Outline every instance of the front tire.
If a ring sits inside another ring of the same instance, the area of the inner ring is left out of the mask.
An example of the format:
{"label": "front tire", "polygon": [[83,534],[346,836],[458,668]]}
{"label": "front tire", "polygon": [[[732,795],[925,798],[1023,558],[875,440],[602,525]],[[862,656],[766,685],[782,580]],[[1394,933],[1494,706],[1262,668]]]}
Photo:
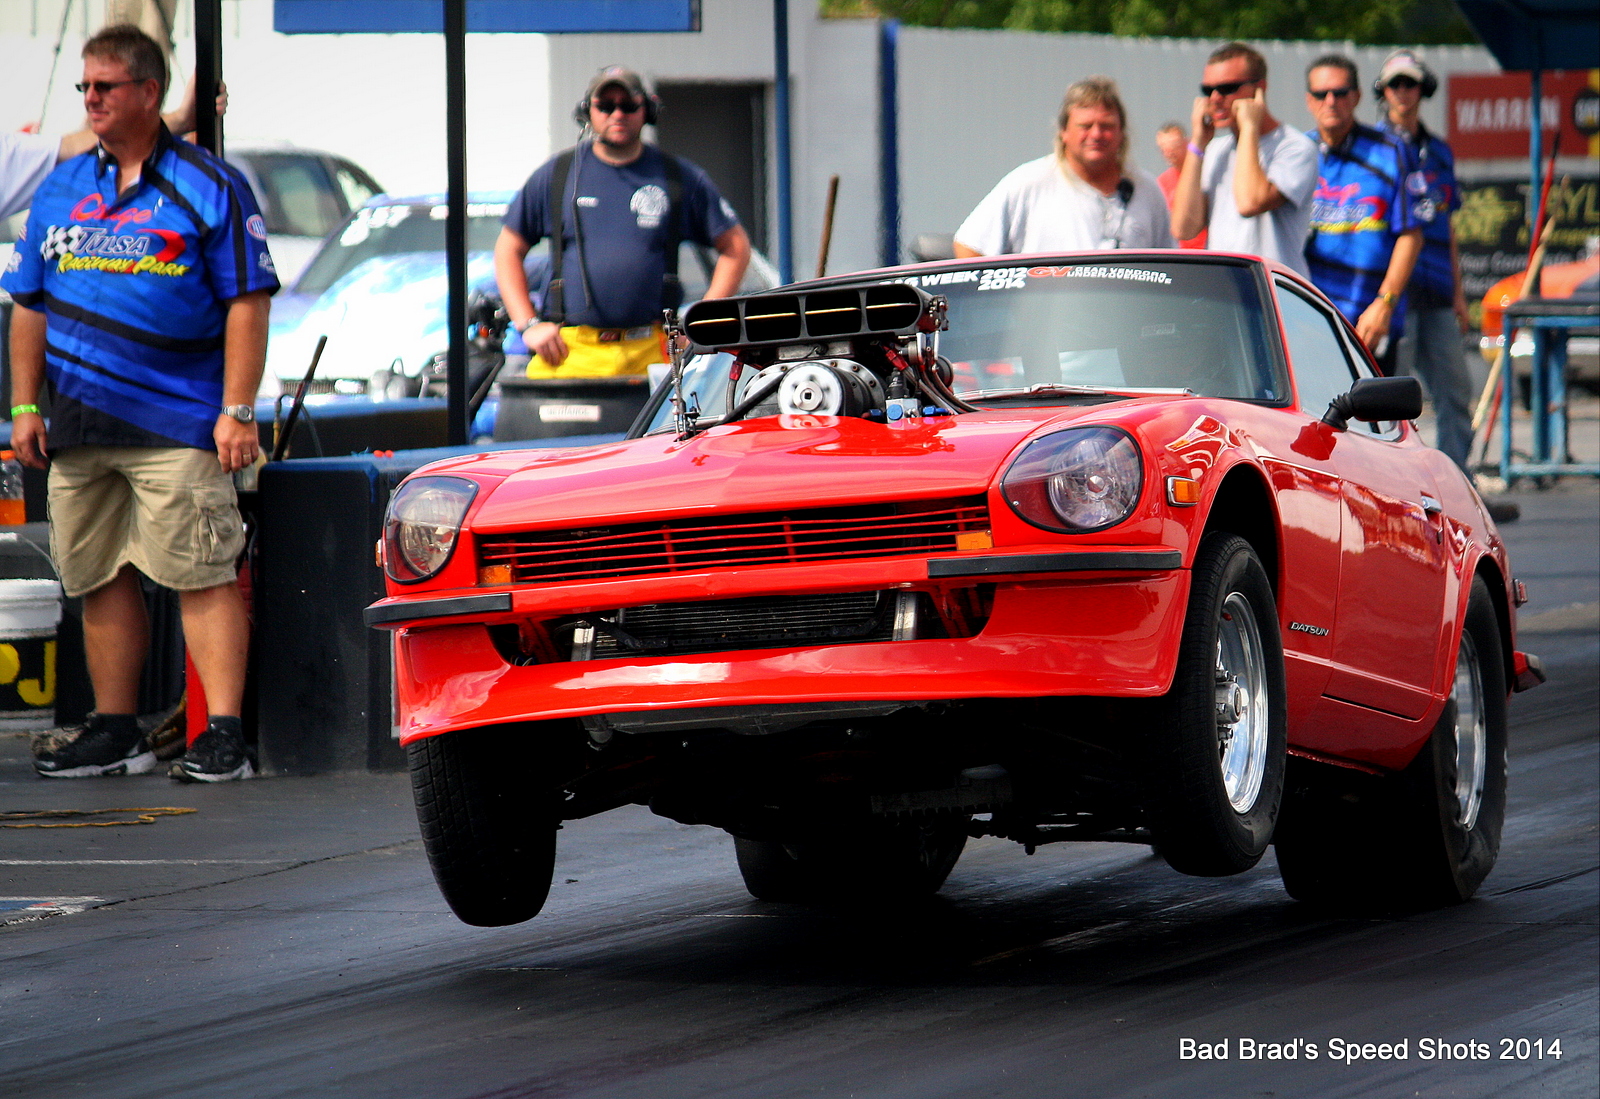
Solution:
{"label": "front tire", "polygon": [[1157,709],[1157,721],[1150,733],[1148,763],[1154,796],[1150,808],[1156,849],[1175,870],[1196,876],[1224,876],[1252,868],[1271,842],[1281,799],[1285,761],[1287,714],[1283,656],[1274,594],[1261,562],[1247,541],[1225,532],[1212,532],[1202,540],[1192,569],[1191,588],[1178,664],[1172,688]]}
{"label": "front tire", "polygon": [[407,755],[419,825],[429,862],[442,894],[459,919],[474,926],[503,926],[523,922],[537,915],[547,897],[553,870],[557,822],[552,803],[535,795],[525,769],[515,765],[517,739],[502,729],[474,729],[425,738],[408,745]]}

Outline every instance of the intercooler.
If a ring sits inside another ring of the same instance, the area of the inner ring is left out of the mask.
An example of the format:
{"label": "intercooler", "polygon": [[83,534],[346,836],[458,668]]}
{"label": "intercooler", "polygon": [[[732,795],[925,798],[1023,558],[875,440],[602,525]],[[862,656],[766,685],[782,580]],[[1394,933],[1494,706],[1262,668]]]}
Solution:
{"label": "intercooler", "polygon": [[735,650],[902,640],[916,637],[919,598],[912,592],[871,591],[854,593],[799,595],[637,606],[579,619],[573,627],[570,659],[577,661],[637,657],[683,655]]}

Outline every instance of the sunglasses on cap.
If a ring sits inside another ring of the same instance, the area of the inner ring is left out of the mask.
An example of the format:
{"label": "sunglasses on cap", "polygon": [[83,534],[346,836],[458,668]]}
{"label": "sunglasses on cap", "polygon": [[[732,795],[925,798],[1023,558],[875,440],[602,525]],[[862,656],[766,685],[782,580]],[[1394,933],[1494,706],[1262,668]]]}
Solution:
{"label": "sunglasses on cap", "polygon": [[1329,96],[1341,100],[1353,94],[1356,90],[1352,85],[1340,88],[1331,88],[1319,91],[1308,89],[1308,95],[1315,100],[1324,100]]}
{"label": "sunglasses on cap", "polygon": [[606,115],[619,111],[625,114],[631,114],[641,109],[644,104],[641,100],[630,98],[611,98],[598,98],[591,100],[591,107],[595,110]]}
{"label": "sunglasses on cap", "polygon": [[1207,84],[1202,83],[1199,87],[1203,96],[1208,97],[1215,93],[1225,97],[1233,94],[1246,85],[1259,82],[1253,79],[1248,79],[1242,81]]}

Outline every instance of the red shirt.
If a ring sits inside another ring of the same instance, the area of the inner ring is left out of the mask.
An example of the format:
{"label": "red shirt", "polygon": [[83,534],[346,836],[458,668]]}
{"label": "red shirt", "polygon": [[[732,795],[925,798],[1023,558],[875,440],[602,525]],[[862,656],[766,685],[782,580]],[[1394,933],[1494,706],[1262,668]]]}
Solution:
{"label": "red shirt", "polygon": [[[1181,169],[1174,167],[1170,167],[1156,178],[1162,191],[1170,210]],[[1205,249],[1207,241],[1207,231],[1203,229],[1197,236],[1179,242],[1179,248],[1198,249]]]}

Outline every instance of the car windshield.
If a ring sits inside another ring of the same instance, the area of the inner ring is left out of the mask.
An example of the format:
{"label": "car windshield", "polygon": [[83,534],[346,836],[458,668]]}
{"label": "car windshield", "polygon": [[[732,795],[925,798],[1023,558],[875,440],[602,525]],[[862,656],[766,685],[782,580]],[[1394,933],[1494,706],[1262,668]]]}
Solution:
{"label": "car windshield", "polygon": [[[411,253],[445,253],[446,204],[373,205],[357,210],[337,236],[329,237],[295,286],[297,293],[317,295],[361,263],[375,257]],[[468,203],[467,251],[492,253],[506,205],[497,203]]]}
{"label": "car windshield", "polygon": [[[984,403],[1057,403],[1139,391],[1173,392],[1280,403],[1289,390],[1267,340],[1265,311],[1251,266],[1237,263],[1142,259],[947,271],[896,278],[948,299],[949,330],[940,335],[939,353],[952,363],[955,391],[969,401]],[[686,368],[683,386],[687,404],[713,423],[725,409],[729,354],[697,356]],[[645,434],[669,429],[672,418],[669,401],[656,404]]]}
{"label": "car windshield", "polygon": [[1007,399],[1046,400],[1066,396],[1059,388],[1188,390],[1200,395],[1277,402],[1287,391],[1266,341],[1263,306],[1252,268],[1242,264],[1141,259],[946,271],[900,279],[948,300],[949,330],[940,336],[940,353],[952,363],[956,393]]}

